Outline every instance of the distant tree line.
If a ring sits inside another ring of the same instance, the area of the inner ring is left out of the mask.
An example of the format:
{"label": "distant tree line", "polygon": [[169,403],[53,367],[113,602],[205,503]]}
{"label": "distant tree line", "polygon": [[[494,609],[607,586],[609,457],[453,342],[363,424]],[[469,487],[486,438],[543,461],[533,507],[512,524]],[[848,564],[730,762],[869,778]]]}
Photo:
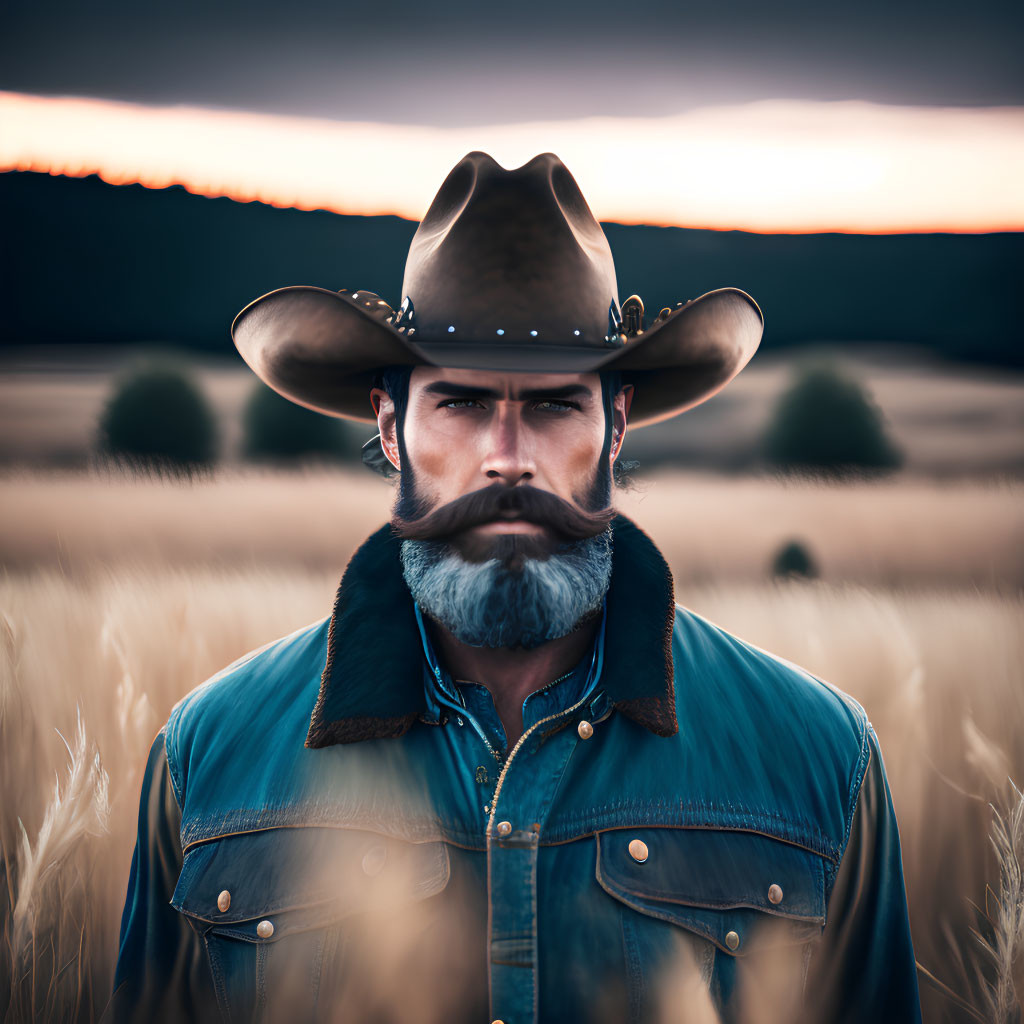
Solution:
{"label": "distant tree line", "polygon": [[[817,363],[798,368],[788,389],[779,398],[763,433],[764,463],[782,472],[812,474],[835,478],[888,472],[901,466],[902,455],[887,434],[882,414],[863,386],[831,364]],[[136,465],[172,469],[192,469],[212,466],[222,453],[222,431],[214,410],[194,377],[183,367],[165,361],[138,366],[117,381],[100,417],[98,437],[100,451]],[[312,460],[354,463],[360,461],[361,447],[374,428],[319,414],[290,402],[257,380],[243,409],[241,454],[250,461],[283,464]]]}
{"label": "distant tree line", "polygon": [[[190,472],[212,467],[223,454],[223,431],[213,407],[193,375],[181,365],[159,361],[135,367],[117,381],[99,419],[97,442],[100,453],[139,468],[173,472]],[[241,454],[250,461],[283,465],[302,461],[359,462],[362,442],[372,433],[372,427],[347,422],[313,412],[287,400],[256,379],[243,411]]]}
{"label": "distant tree line", "polygon": [[[11,254],[1,283],[4,305],[0,344],[65,343],[133,344],[141,339],[233,355],[228,328],[238,310],[261,294],[289,283],[374,290],[394,305],[400,304],[404,264],[416,223],[395,217],[344,216],[324,211],[302,211],[193,195],[177,187],[155,190],[136,185],[113,186],[95,177],[77,179],[24,172],[0,173],[0,206],[4,211],[4,244]],[[867,235],[835,233],[778,235],[637,225],[604,224],[616,265],[620,297],[636,292],[653,311],[728,284],[749,291],[765,312],[764,350],[827,341],[904,343],[952,358],[1024,366],[1017,295],[1024,256],[1024,233]]]}

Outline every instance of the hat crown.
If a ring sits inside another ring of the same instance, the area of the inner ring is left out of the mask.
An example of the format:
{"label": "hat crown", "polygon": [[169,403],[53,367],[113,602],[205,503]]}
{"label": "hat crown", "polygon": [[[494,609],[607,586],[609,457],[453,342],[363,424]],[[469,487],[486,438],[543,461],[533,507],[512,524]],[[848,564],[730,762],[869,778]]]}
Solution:
{"label": "hat crown", "polygon": [[415,340],[427,351],[431,340],[451,344],[492,340],[497,344],[565,345],[600,348],[607,346],[609,306],[618,303],[614,265],[608,241],[570,172],[554,153],[542,153],[515,170],[506,170],[485,152],[470,152],[448,174],[412,239],[402,289],[415,311]]}
{"label": "hat crown", "polygon": [[398,365],[449,367],[498,372],[576,374],[616,370],[634,387],[630,423],[642,425],[672,416],[710,397],[738,372],[756,350],[764,326],[760,308],[746,292],[724,287],[664,310],[646,326],[641,302],[634,296],[619,309],[614,266],[608,241],[570,173],[555,154],[542,153],[518,169],[506,170],[484,152],[470,152],[450,171],[413,238],[407,258],[402,309],[395,311],[372,292],[349,292],[302,285],[276,289],[247,304],[232,323],[232,336],[243,358],[268,385],[298,404],[337,416],[374,421],[367,394],[383,368]]}

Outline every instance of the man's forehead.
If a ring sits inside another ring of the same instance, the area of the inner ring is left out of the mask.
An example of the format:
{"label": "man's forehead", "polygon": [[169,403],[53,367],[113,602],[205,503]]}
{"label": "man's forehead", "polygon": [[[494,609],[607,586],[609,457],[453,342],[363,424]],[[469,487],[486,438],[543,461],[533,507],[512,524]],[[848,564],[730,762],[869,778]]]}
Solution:
{"label": "man's forehead", "polygon": [[539,392],[560,392],[570,390],[579,395],[599,396],[602,389],[598,372],[580,373],[534,373],[463,369],[428,366],[416,366],[410,376],[410,390],[438,393],[450,384],[452,392],[461,392],[469,388],[480,393],[513,400],[535,396]]}

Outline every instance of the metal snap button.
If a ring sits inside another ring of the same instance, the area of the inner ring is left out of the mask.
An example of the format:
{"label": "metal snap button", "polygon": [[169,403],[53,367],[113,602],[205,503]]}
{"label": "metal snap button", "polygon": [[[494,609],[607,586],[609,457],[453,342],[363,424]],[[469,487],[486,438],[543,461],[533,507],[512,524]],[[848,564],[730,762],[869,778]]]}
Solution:
{"label": "metal snap button", "polygon": [[633,839],[629,844],[628,851],[631,857],[638,863],[644,863],[648,859],[649,853],[647,845],[641,840],[637,839]]}
{"label": "metal snap button", "polygon": [[256,931],[259,938],[268,939],[274,934],[274,926],[272,922],[268,920],[263,920],[258,923]]}
{"label": "metal snap button", "polygon": [[783,891],[779,885],[773,883],[768,890],[768,899],[773,904],[779,904],[783,898]]}
{"label": "metal snap button", "polygon": [[497,826],[496,831],[498,835],[503,837],[509,835],[512,830],[512,826],[510,822],[506,821],[502,821]]}
{"label": "metal snap button", "polygon": [[230,906],[231,900],[231,895],[228,890],[224,890],[218,895],[217,902],[218,910],[222,913],[227,912]]}
{"label": "metal snap button", "polygon": [[577,730],[580,738],[586,740],[592,737],[594,732],[592,724],[589,722],[584,720],[579,722]]}
{"label": "metal snap button", "polygon": [[362,869],[367,876],[373,877],[380,873],[385,863],[387,855],[387,849],[383,846],[377,845],[369,849],[364,855],[362,859]]}
{"label": "metal snap button", "polygon": [[740,944],[740,938],[737,932],[730,930],[725,937],[725,942],[728,948],[733,951],[737,950]]}

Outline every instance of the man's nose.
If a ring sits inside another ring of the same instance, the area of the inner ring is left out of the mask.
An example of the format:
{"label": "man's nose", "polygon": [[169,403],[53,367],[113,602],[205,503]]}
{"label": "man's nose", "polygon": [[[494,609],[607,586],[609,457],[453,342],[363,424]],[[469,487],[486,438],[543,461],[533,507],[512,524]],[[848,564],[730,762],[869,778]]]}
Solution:
{"label": "man's nose", "polygon": [[528,434],[523,428],[519,409],[511,406],[503,408],[499,405],[487,432],[482,470],[490,481],[502,481],[510,486],[532,479],[536,472],[534,455]]}

